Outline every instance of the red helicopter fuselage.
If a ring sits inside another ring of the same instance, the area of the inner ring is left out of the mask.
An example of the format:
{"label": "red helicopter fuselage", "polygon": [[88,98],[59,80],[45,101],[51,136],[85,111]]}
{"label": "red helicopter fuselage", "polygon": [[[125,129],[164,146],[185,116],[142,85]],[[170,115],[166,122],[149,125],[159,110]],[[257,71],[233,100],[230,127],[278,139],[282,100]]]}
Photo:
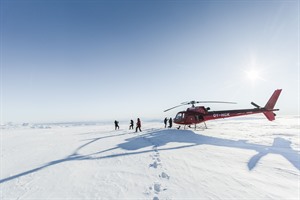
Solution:
{"label": "red helicopter fuselage", "polygon": [[209,111],[209,108],[205,108],[204,106],[194,106],[189,108],[185,111],[178,112],[176,116],[173,121],[177,124],[184,125],[189,125],[196,124],[210,120],[233,117],[262,113],[266,116],[267,119],[271,121],[275,120],[275,113],[272,111],[277,111],[280,109],[274,109],[274,107],[280,94],[282,90],[278,89],[279,90],[275,90],[273,94],[265,106],[266,107],[261,107],[256,104],[252,102],[251,103],[252,105],[256,107],[257,108],[249,109],[227,110],[213,111]]}

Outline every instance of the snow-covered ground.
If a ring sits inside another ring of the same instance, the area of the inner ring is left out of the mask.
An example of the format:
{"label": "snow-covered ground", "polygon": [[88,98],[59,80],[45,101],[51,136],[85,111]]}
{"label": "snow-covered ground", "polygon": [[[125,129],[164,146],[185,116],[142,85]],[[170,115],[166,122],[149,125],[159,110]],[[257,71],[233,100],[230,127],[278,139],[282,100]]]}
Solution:
{"label": "snow-covered ground", "polygon": [[56,199],[154,199],[252,199],[299,199],[300,191],[300,154],[299,117],[279,117],[271,123],[263,117],[258,115],[258,117],[245,117],[211,121],[207,123],[208,129],[201,127],[197,130],[190,129],[186,130],[168,129],[163,128],[163,123],[147,122],[142,122],[142,132],[137,133],[128,129],[129,123],[120,123],[120,130],[115,131],[113,124],[57,124],[35,125],[25,124],[18,126],[10,124],[1,126],[1,171],[0,184],[1,190],[0,199],[6,200],[15,199]]}

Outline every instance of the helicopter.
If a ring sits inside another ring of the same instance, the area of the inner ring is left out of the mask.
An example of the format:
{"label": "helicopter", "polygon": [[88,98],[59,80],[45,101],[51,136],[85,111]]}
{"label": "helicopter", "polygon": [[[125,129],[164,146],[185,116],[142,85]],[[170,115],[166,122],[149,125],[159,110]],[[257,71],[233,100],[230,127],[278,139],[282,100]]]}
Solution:
{"label": "helicopter", "polygon": [[[272,111],[279,111],[279,109],[274,109],[274,107],[282,90],[282,89],[275,90],[270,98],[264,107],[262,107],[253,102],[250,103],[256,108],[246,109],[228,110],[210,111],[210,107],[199,106],[195,106],[195,104],[204,103],[219,103],[232,104],[236,104],[235,102],[215,101],[192,101],[184,102],[179,105],[175,106],[164,111],[165,112],[181,106],[192,105],[185,111],[179,111],[173,120],[174,124],[184,125],[184,129],[187,124],[190,128],[191,125],[195,125],[196,130],[196,124],[203,123],[205,124],[205,128],[207,128],[205,121],[212,120],[223,118],[235,117],[240,116],[254,114],[263,113],[268,120],[271,121],[275,120],[276,114]],[[178,129],[181,127],[179,125]]]}

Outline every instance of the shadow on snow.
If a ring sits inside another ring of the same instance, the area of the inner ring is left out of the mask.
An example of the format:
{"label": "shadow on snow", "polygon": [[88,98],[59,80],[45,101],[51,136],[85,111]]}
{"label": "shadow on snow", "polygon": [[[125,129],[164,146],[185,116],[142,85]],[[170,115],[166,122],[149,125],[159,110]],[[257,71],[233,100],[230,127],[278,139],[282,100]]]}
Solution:
{"label": "shadow on snow", "polygon": [[[187,130],[161,130],[155,132],[142,135],[142,136],[129,139],[124,143],[118,145],[118,147],[123,149],[130,150],[137,150],[152,145],[158,147],[163,146],[170,142],[185,143],[190,143],[191,145],[175,147],[175,149],[178,148],[194,146],[201,145],[210,145],[224,147],[244,149],[249,150],[254,150],[258,152],[250,159],[248,163],[248,169],[251,170],[253,169],[261,158],[269,153],[282,155],[284,157],[295,167],[300,171],[300,157],[299,153],[291,148],[291,141],[287,140],[280,137],[276,137],[273,142],[272,146],[248,143],[246,140],[233,140],[225,139],[214,137],[195,134],[193,131]],[[169,150],[167,149],[157,149],[160,150]]]}
{"label": "shadow on snow", "polygon": [[[103,139],[110,137],[115,137],[124,135],[129,133],[120,133],[122,134],[103,137],[93,138],[79,147],[70,155],[64,158],[52,161],[41,166],[15,175],[5,178],[0,180],[0,184],[12,180],[38,171],[51,166],[70,161],[93,160],[105,159],[123,156],[127,156],[141,154],[151,152],[154,150],[152,149],[140,150],[147,147],[156,147],[158,151],[164,151],[173,150],[197,146],[200,145],[210,145],[223,147],[234,148],[249,150],[253,150],[258,153],[251,158],[250,158],[247,165],[249,170],[252,170],[257,164],[262,157],[270,153],[273,154],[279,154],[285,158],[295,167],[300,171],[299,153],[291,148],[291,142],[285,139],[278,137],[274,139],[272,146],[248,143],[244,140],[235,140],[223,139],[215,137],[200,135],[196,134],[192,131],[188,130],[175,130],[171,129],[165,130],[153,129],[143,134],[127,139],[126,142],[119,144],[115,147],[90,154],[82,155],[77,152],[91,144]],[[116,149],[122,149],[127,151],[123,153],[101,156],[102,153],[115,150]],[[163,148],[169,142],[184,143],[189,145],[184,145],[168,148]]]}

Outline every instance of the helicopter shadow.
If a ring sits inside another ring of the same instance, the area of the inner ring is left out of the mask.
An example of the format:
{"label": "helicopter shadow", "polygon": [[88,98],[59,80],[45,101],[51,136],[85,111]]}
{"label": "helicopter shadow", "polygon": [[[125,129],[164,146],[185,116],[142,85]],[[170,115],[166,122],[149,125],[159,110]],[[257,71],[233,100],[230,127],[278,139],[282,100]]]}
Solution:
{"label": "helicopter shadow", "polygon": [[[92,144],[95,143],[100,140],[108,138],[119,137],[128,134],[127,132],[123,133],[120,133],[112,135],[97,137],[92,138],[83,140],[83,141],[87,141],[86,142],[79,146],[70,154],[65,157],[55,160],[53,160],[40,166],[11,176],[1,179],[0,180],[0,184],[19,178],[28,175],[39,171],[43,169],[63,163],[72,161],[85,160],[92,160],[92,157],[89,156],[93,154],[86,155],[80,154],[79,151]],[[89,132],[87,133],[82,133],[85,134],[96,134],[96,132]],[[111,132],[106,132],[109,134],[113,131],[109,131]]]}
{"label": "helicopter shadow", "polygon": [[[194,147],[200,145],[210,145],[224,147],[252,150],[258,151],[256,152],[258,153],[248,160],[248,169],[251,170],[256,166],[260,159],[268,154],[279,154],[285,158],[295,167],[300,171],[299,152],[291,148],[291,141],[278,137],[274,139],[272,146],[249,143],[244,140],[238,140],[238,141],[214,137],[195,134],[193,131],[187,130],[161,130],[153,129],[147,131],[145,133],[126,139],[124,143],[121,143],[114,147],[100,151],[88,154],[80,154],[79,151],[92,144],[102,139],[110,137],[116,137],[124,135],[126,133],[121,133],[113,136],[92,138],[78,147],[69,155],[60,159],[54,160],[32,169],[1,179],[0,180],[0,184],[37,172],[43,169],[67,162],[74,161],[95,160],[108,159],[116,157],[127,156],[149,153],[153,151],[153,150],[146,147],[155,147],[160,151],[167,151]],[[104,152],[110,152],[117,149],[122,149],[127,151],[123,153],[115,153],[108,155],[103,155]],[[173,147],[163,147],[171,142],[183,143],[185,144]]]}
{"label": "helicopter shadow", "polygon": [[269,154],[277,154],[283,156],[287,160],[295,167],[300,171],[300,156],[299,151],[292,149],[290,141],[280,137],[275,137],[272,146],[257,144],[253,143],[249,143],[245,140],[235,140],[225,139],[209,136],[195,134],[193,131],[187,130],[161,130],[154,132],[145,134],[138,137],[129,138],[126,142],[118,145],[119,148],[131,151],[134,150],[138,150],[150,146],[156,146],[160,150],[168,150],[168,148],[161,148],[168,143],[172,142],[190,144],[182,146],[174,147],[172,149],[186,148],[201,145],[208,145],[224,147],[242,149],[249,150],[253,150],[257,152],[254,156],[250,158],[247,165],[249,170],[254,169],[260,159]]}

